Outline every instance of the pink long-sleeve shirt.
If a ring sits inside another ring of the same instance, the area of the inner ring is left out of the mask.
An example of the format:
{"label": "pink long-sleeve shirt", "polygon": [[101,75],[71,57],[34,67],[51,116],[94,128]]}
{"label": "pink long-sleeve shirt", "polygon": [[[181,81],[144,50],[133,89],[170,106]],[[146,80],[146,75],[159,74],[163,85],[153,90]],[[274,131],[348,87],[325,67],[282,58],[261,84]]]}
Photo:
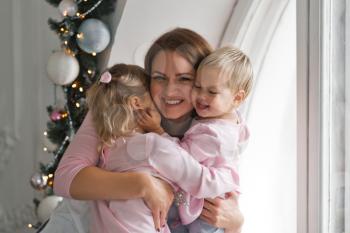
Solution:
{"label": "pink long-sleeve shirt", "polygon": [[[208,168],[200,164],[184,150],[174,142],[152,133],[150,134],[138,135],[127,139],[122,145],[129,149],[122,152],[118,151],[117,155],[109,158],[126,158],[124,162],[130,163],[127,167],[125,163],[120,168],[116,168],[123,163],[113,163],[118,166],[110,169],[116,171],[136,171],[138,167],[155,175],[159,175],[165,179],[177,184],[184,190],[188,192],[193,196],[200,198],[215,196],[230,191],[235,184],[232,179],[231,170],[224,167],[216,168]],[[94,128],[90,114],[88,114],[76,136],[73,143],[68,147],[55,174],[55,183],[54,187],[56,194],[63,196],[70,197],[69,190],[72,181],[77,173],[82,169],[89,166],[95,166],[99,164],[103,167],[109,163],[102,162],[107,158],[101,158],[96,151],[98,142],[98,138]],[[109,210],[109,201],[95,201],[93,226],[99,226],[98,232],[107,232],[111,227],[115,229],[119,227],[121,232],[128,232],[125,225]]]}
{"label": "pink long-sleeve shirt", "polygon": [[[235,123],[231,120],[219,119],[205,119],[197,121],[194,120],[192,126],[185,134],[181,141],[177,140],[180,146],[186,150],[190,154],[200,163],[209,168],[226,168],[231,170],[233,185],[234,186],[226,187],[237,193],[240,193],[239,185],[238,162],[242,148],[246,143],[249,137],[249,132],[247,126],[240,116],[239,113],[239,123]],[[181,203],[178,203],[179,207],[179,214],[182,222],[185,226],[198,218],[202,211],[204,203],[204,199],[195,197],[188,192],[181,192]],[[209,189],[206,198],[210,197],[212,198],[218,196],[217,193],[211,193]],[[224,193],[220,194],[224,197]]]}

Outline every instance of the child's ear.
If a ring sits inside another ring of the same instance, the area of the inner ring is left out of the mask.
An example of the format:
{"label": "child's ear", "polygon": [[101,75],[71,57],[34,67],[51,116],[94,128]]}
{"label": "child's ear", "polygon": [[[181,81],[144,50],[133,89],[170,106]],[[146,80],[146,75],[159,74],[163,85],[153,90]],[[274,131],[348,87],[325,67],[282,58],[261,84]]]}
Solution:
{"label": "child's ear", "polygon": [[245,94],[246,94],[244,90],[240,90],[234,95],[233,100],[233,102],[235,107],[238,107],[244,99],[245,98]]}
{"label": "child's ear", "polygon": [[136,110],[144,109],[144,107],[143,103],[139,97],[135,96],[134,96],[130,98],[130,103],[133,109]]}

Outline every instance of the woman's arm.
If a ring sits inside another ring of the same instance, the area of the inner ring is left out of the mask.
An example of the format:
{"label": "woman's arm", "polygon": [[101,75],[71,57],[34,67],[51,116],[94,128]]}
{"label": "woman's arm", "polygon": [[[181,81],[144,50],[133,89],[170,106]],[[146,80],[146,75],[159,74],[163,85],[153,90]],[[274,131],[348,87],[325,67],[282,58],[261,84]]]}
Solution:
{"label": "woman's arm", "polygon": [[[98,141],[96,132],[92,122],[91,115],[88,113],[83,123],[65,153],[55,173],[54,191],[58,195],[68,197],[72,197],[76,199],[87,200],[122,199],[143,198],[154,214],[159,217],[159,212],[166,213],[171,205],[173,196],[172,190],[168,184],[146,174],[140,173],[119,173],[109,172],[96,167],[99,160],[99,156],[97,152],[97,147]],[[165,216],[162,217],[161,223],[165,223]]]}

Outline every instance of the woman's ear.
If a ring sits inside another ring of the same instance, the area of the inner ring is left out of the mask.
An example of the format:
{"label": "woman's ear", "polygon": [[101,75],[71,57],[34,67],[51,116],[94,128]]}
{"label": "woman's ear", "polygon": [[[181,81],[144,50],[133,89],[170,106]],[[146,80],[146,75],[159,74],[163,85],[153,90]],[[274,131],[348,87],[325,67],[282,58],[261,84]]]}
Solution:
{"label": "woman's ear", "polygon": [[234,93],[233,102],[235,107],[238,107],[245,98],[245,94],[246,94],[244,90],[239,90],[235,95]]}
{"label": "woman's ear", "polygon": [[135,96],[131,97],[130,98],[130,103],[133,109],[136,110],[144,109],[144,106],[142,101],[139,97]]}

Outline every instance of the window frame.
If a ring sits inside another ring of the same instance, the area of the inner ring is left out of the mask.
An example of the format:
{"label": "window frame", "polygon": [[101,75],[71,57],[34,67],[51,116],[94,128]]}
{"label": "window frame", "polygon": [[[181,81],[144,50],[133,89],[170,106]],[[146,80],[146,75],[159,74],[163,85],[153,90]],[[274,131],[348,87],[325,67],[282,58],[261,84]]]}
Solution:
{"label": "window frame", "polygon": [[324,198],[322,190],[325,188],[322,184],[322,175],[326,168],[324,158],[322,155],[322,119],[321,112],[322,108],[321,95],[322,80],[321,79],[324,74],[322,69],[323,23],[323,0],[297,0],[297,102],[297,136],[297,183],[297,233],[319,233],[324,232],[322,222],[324,222],[324,209],[322,209]]}

